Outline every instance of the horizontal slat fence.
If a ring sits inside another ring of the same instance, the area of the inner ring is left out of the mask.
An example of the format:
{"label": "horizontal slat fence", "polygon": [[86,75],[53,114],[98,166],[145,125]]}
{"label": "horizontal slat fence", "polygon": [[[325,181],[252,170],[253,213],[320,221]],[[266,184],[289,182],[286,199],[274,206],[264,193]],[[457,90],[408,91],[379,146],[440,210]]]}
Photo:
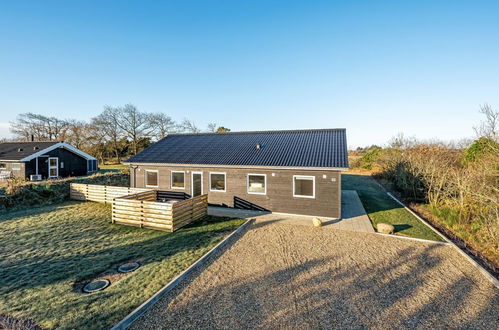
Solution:
{"label": "horizontal slat fence", "polygon": [[170,203],[156,202],[157,197],[155,191],[143,192],[127,196],[113,199],[112,218],[113,223],[123,224],[162,230],[174,231],[182,227],[207,215],[207,195],[203,195],[176,203]]}
{"label": "horizontal slat fence", "polygon": [[[95,185],[79,184],[71,183],[70,188],[70,195],[73,200],[92,201],[112,204],[112,222],[115,223],[162,230],[174,231],[192,222],[200,219],[207,215],[208,202],[206,194],[191,198],[185,199],[187,196],[172,192],[151,190],[139,188],[135,188]],[[162,202],[157,202],[158,198],[166,198],[167,196],[178,201]]]}
{"label": "horizontal slat fence", "polygon": [[111,204],[114,198],[120,197],[132,194],[146,191],[150,191],[149,189],[137,188],[122,187],[118,186],[94,185],[87,184],[71,183],[70,186],[70,199],[74,200],[91,201],[103,203]]}

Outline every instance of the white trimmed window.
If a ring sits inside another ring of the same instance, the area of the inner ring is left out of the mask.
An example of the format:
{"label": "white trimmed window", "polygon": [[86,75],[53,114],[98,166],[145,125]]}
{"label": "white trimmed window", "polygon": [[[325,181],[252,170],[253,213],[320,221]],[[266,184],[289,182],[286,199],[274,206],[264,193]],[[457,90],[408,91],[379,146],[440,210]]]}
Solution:
{"label": "white trimmed window", "polygon": [[293,197],[310,198],[315,198],[315,176],[309,176],[293,175]]}
{"label": "white trimmed window", "polygon": [[265,195],[266,193],[266,174],[248,174],[247,177],[247,193],[250,194],[260,194]]}
{"label": "white trimmed window", "polygon": [[184,189],[185,187],[185,172],[183,171],[171,171],[171,188],[174,189]]}
{"label": "white trimmed window", "polygon": [[158,170],[145,170],[145,186],[148,187],[158,187],[159,185],[159,175]]}
{"label": "white trimmed window", "polygon": [[226,192],[226,173],[220,172],[210,172],[210,177],[209,175],[210,181],[210,191]]}
{"label": "white trimmed window", "polygon": [[19,163],[12,163],[11,168],[13,170],[21,170],[21,164]]}
{"label": "white trimmed window", "polygon": [[0,170],[3,170],[7,168],[6,163],[0,163]]}

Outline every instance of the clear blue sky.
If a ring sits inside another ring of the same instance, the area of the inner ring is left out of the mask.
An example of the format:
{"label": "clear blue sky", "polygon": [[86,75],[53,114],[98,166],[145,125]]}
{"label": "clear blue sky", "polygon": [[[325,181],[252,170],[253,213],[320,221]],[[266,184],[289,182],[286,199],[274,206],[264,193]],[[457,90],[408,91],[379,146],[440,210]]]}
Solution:
{"label": "clear blue sky", "polygon": [[0,7],[0,134],[6,135],[5,125],[20,113],[28,111],[65,118],[87,119],[98,114],[104,105],[121,105],[131,102],[144,111],[163,111],[179,121],[185,117],[193,120],[201,127],[212,121],[235,130],[347,127],[350,147],[384,142],[399,132],[424,138],[456,139],[473,135],[472,126],[480,120],[479,105],[488,101],[494,108],[499,108],[499,1],[315,1],[207,1],[98,1],[2,1]]}

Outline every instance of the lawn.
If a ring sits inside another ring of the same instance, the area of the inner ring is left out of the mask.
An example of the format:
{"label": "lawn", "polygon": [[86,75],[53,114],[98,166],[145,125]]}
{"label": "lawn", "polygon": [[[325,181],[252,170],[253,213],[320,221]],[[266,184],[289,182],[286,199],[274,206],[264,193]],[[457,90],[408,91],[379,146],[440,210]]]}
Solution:
{"label": "lawn", "polygon": [[386,194],[386,193],[376,182],[371,176],[359,174],[342,174],[342,189],[347,190],[356,190],[367,213],[375,226],[379,223],[385,223],[392,224],[395,228],[395,234],[425,239],[441,241],[442,239],[434,232]]}
{"label": "lawn", "polygon": [[[0,260],[0,314],[31,320],[45,328],[86,329],[110,327],[151,296],[174,277],[203,255],[225,236],[242,224],[245,220],[209,217],[205,220],[172,233],[111,224],[111,210],[109,205],[86,202],[68,202],[60,204],[0,215],[0,249],[2,256]],[[111,279],[112,285],[103,291],[90,294],[81,293],[81,284],[98,277]],[[116,272],[117,266],[124,261],[138,261],[142,267],[124,276]]]}

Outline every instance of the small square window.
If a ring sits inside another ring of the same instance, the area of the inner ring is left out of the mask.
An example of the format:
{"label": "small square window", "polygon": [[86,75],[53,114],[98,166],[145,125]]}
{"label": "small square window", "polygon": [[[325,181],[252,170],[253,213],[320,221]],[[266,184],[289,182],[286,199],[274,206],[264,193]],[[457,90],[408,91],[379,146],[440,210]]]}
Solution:
{"label": "small square window", "polygon": [[145,171],[146,177],[146,187],[158,187],[158,171],[156,170],[147,170]]}
{"label": "small square window", "polygon": [[185,188],[185,173],[180,171],[174,172],[176,171],[172,171],[171,174],[171,187],[174,188],[181,189]]}
{"label": "small square window", "polygon": [[311,198],[315,198],[315,177],[313,176],[302,176],[296,175],[294,176],[293,177],[293,196],[296,197]]}
{"label": "small square window", "polygon": [[0,163],[0,169],[4,170],[5,169],[7,168],[6,163]]}
{"label": "small square window", "polygon": [[219,191],[223,192],[226,191],[226,174],[224,173],[210,173],[210,191]]}
{"label": "small square window", "polygon": [[266,175],[264,174],[248,174],[247,192],[250,194],[266,194]]}
{"label": "small square window", "polygon": [[21,170],[21,164],[19,163],[12,163],[12,167],[11,165],[12,170]]}

